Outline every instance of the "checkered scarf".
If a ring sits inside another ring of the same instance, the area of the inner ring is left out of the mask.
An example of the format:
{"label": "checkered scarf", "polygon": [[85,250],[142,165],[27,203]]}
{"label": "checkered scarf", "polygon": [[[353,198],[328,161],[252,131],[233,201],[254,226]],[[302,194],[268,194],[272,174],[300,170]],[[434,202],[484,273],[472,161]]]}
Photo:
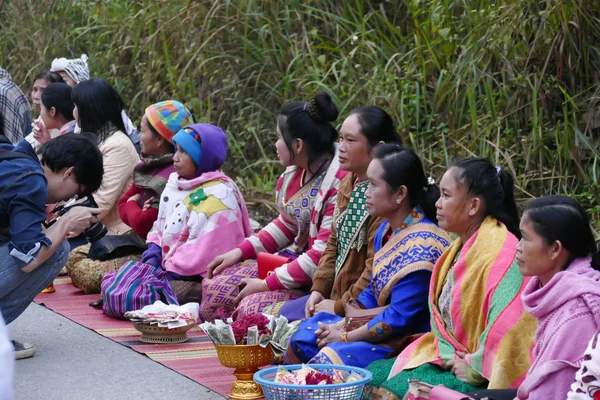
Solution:
{"label": "checkered scarf", "polygon": [[0,115],[4,123],[3,130],[6,137],[14,144],[29,134],[32,129],[31,108],[26,98],[17,85],[13,82],[9,73],[0,67]]}

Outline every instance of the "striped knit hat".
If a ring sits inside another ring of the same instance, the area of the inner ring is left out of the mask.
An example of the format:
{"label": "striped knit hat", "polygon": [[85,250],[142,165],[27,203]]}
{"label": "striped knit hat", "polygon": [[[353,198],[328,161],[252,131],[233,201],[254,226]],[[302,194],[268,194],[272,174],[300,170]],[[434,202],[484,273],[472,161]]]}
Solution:
{"label": "striped knit hat", "polygon": [[65,58],[59,58],[54,60],[51,65],[51,72],[58,72],[63,71],[68,74],[70,78],[78,84],[83,81],[90,79],[88,66],[87,62],[88,58],[85,54],[82,54],[81,58],[69,60]]}
{"label": "striped knit hat", "polygon": [[173,144],[173,136],[186,126],[194,123],[193,118],[189,110],[180,102],[173,100],[169,100],[154,104],[146,108],[145,113],[148,121],[157,132],[165,139],[169,142]]}

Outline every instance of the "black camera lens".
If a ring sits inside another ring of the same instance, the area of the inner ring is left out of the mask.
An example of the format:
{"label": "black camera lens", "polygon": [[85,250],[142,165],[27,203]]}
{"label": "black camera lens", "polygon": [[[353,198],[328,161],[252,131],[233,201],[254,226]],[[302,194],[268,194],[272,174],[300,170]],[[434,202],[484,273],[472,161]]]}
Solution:
{"label": "black camera lens", "polygon": [[[108,232],[106,227],[99,220],[83,232],[88,242],[92,243],[96,242],[104,237]],[[79,206],[80,207],[85,207],[98,208],[93,196],[89,195],[85,200],[67,207],[60,207],[60,209],[55,211],[61,216],[67,213],[71,208]],[[52,225],[58,219],[56,218],[48,223],[44,223],[45,226],[48,227]]]}
{"label": "black camera lens", "polygon": [[103,238],[108,232],[106,227],[99,221],[98,221],[89,228],[84,231],[84,234],[89,243],[93,243]]}

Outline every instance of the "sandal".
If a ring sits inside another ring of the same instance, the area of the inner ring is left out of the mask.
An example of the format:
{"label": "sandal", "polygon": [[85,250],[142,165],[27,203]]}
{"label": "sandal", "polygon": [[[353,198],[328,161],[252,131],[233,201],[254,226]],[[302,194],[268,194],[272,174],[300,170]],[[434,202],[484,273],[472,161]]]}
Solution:
{"label": "sandal", "polygon": [[103,305],[103,299],[101,298],[97,300],[89,303],[89,306],[94,307],[92,308],[102,309]]}
{"label": "sandal", "polygon": [[52,283],[44,289],[41,293],[44,294],[52,293],[56,292],[56,288],[55,290],[53,283]]}

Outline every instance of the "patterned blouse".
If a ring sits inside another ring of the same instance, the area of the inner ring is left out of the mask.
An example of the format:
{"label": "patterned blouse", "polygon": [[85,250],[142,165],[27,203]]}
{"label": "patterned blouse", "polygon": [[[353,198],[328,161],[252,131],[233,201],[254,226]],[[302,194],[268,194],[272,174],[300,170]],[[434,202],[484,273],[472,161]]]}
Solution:
{"label": "patterned blouse", "polygon": [[350,201],[346,210],[337,218],[337,243],[338,249],[336,261],[336,276],[337,276],[345,261],[351,249],[361,245],[360,240],[356,241],[361,232],[361,228],[369,214],[367,209],[365,192],[368,188],[368,181],[361,181],[356,184],[350,196]]}

